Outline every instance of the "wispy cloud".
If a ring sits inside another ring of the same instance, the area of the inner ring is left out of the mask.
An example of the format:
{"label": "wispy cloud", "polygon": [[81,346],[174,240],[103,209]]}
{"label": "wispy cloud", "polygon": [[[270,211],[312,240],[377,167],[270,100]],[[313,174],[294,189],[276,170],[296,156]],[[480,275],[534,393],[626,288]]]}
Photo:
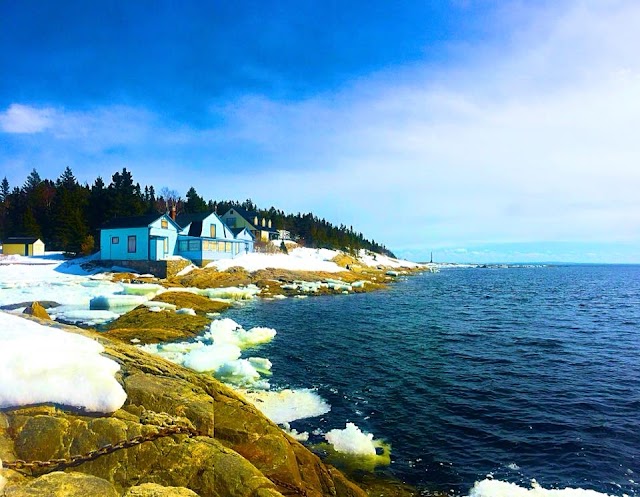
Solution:
{"label": "wispy cloud", "polygon": [[52,109],[48,108],[36,108],[24,105],[14,103],[5,111],[0,114],[0,130],[6,133],[15,133],[22,134],[39,133],[51,127],[53,123],[54,113]]}

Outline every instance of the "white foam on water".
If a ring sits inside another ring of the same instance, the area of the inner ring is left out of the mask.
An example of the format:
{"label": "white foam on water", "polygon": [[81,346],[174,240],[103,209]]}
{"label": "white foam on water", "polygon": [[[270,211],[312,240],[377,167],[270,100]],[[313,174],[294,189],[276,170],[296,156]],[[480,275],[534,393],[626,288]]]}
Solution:
{"label": "white foam on water", "polygon": [[546,489],[533,480],[530,488],[525,488],[513,483],[490,479],[485,479],[475,483],[470,492],[468,497],[612,497],[607,494],[602,493],[592,490],[580,488]]}
{"label": "white foam on water", "polygon": [[325,434],[325,438],[334,448],[338,452],[357,455],[372,456],[376,456],[376,446],[373,439],[373,434],[363,432],[353,423],[346,423],[345,429],[334,429]]}
{"label": "white foam on water", "polygon": [[0,349],[2,353],[0,364],[0,408],[13,407],[43,403],[54,403],[80,408],[90,412],[110,413],[120,408],[126,399],[126,394],[114,376],[121,367],[116,362],[102,355],[103,347],[97,342],[84,336],[45,326],[24,318],[0,312]]}
{"label": "white foam on water", "polygon": [[243,391],[244,396],[253,403],[257,409],[270,419],[277,424],[283,424],[306,418],[320,416],[330,411],[331,407],[315,390],[309,389],[287,389],[279,391]]}

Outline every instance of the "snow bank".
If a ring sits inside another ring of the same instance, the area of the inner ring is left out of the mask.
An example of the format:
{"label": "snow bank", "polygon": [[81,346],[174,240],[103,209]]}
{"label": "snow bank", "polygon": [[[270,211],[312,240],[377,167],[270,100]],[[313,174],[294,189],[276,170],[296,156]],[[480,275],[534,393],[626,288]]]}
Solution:
{"label": "snow bank", "polygon": [[0,408],[14,407],[42,403],[54,403],[80,408],[92,412],[110,413],[120,408],[126,399],[126,394],[113,375],[120,369],[116,362],[99,354],[104,350],[100,344],[89,338],[42,325],[24,318],[0,312],[0,349],[3,355],[0,364]]}
{"label": "snow bank", "polygon": [[358,254],[357,259],[363,264],[367,266],[374,267],[380,266],[388,268],[413,268],[426,267],[425,265],[405,260],[392,258],[385,255],[371,252],[364,249],[361,249]]}
{"label": "snow bank", "polygon": [[325,414],[331,410],[330,406],[315,390],[307,389],[287,389],[279,391],[246,391],[242,392],[248,400],[252,402],[257,409],[270,419],[277,424],[286,424],[301,419],[319,416]]}
{"label": "snow bank", "polygon": [[119,314],[113,312],[108,310],[86,310],[70,309],[58,307],[54,309],[55,315],[52,311],[53,316],[56,320],[72,324],[89,326],[94,327],[108,323],[118,318]]}
{"label": "snow bank", "polygon": [[329,431],[325,436],[326,440],[332,445],[337,452],[359,455],[370,456],[376,456],[376,446],[373,441],[373,434],[365,434],[353,423],[346,423],[346,427],[342,430],[336,429]]}
{"label": "snow bank", "polygon": [[579,488],[549,489],[543,488],[533,480],[531,488],[525,488],[521,487],[516,484],[497,480],[485,479],[476,483],[469,493],[469,497],[608,497],[608,495],[591,490]]}
{"label": "snow bank", "polygon": [[307,271],[339,272],[345,269],[330,261],[340,252],[324,249],[295,248],[287,254],[281,253],[277,254],[249,253],[233,259],[227,259],[213,262],[207,265],[207,267],[214,267],[221,271],[237,266],[241,267],[250,272],[268,268],[292,270]]}

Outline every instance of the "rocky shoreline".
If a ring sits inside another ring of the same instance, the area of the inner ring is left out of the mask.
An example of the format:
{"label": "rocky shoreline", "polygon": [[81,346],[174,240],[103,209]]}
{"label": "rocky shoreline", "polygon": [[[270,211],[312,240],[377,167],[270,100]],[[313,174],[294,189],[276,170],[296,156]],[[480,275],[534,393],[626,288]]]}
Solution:
{"label": "rocky shoreline", "polygon": [[[199,374],[139,350],[131,342],[169,342],[196,336],[217,313],[224,311],[230,304],[177,290],[181,287],[214,288],[255,285],[263,298],[335,294],[383,289],[399,275],[428,269],[423,267],[396,271],[380,268],[361,267],[352,260],[344,260],[345,272],[326,273],[269,269],[251,272],[238,268],[222,271],[201,269],[167,280],[157,281],[168,289],[156,297],[157,302],[193,309],[193,314],[152,313],[147,306],[140,306],[112,323],[102,333],[46,321],[41,322],[90,337],[105,346],[105,354],[120,363],[119,381],[128,395],[123,408],[107,416],[91,416],[60,406],[46,405],[0,410],[0,460],[51,461],[89,453],[106,445],[117,445],[138,437],[150,439],[132,447],[124,447],[80,464],[62,464],[49,474],[28,470],[3,469],[6,480],[5,495],[11,497],[43,495],[174,496],[262,496],[291,495],[356,497],[365,495],[398,496],[415,495],[414,490],[400,483],[366,478],[360,487],[285,433],[238,393],[209,375]],[[115,279],[134,282],[151,281],[135,275],[119,274]],[[46,319],[46,312],[35,307],[34,315]],[[311,292],[306,284],[315,284]]]}

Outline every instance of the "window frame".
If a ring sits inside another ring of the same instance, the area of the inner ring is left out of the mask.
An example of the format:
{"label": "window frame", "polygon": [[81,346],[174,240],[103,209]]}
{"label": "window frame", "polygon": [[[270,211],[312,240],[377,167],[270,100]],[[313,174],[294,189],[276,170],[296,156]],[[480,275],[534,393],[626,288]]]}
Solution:
{"label": "window frame", "polygon": [[136,253],[137,251],[137,236],[135,235],[129,235],[127,238],[127,253]]}

